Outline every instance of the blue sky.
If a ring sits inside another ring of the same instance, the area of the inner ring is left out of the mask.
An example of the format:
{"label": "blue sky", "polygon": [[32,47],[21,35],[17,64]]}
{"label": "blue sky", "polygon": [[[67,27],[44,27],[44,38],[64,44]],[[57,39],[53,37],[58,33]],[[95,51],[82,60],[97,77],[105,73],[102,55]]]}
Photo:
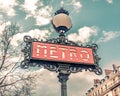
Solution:
{"label": "blue sky", "polygon": [[[58,35],[53,28],[50,22],[54,15],[54,12],[61,8],[62,5],[67,11],[69,11],[71,19],[72,19],[72,28],[65,34],[68,39],[78,43],[86,44],[90,44],[94,43],[98,44],[99,50],[98,48],[98,53],[101,58],[100,62],[100,66],[103,70],[107,68],[112,68],[112,64],[120,65],[120,10],[120,0],[0,0],[0,21],[1,25],[0,28],[1,34],[4,28],[4,24],[2,22],[6,21],[9,25],[10,22],[17,23],[20,27],[21,28],[20,33],[17,33],[13,38],[11,45],[14,46],[18,46],[20,45],[16,41],[21,41],[22,43],[22,39],[24,35],[29,35],[33,37],[39,38],[44,40],[48,38],[52,38],[58,36]],[[87,90],[91,87],[93,83],[92,80],[96,78],[102,78],[102,76],[97,76],[93,73],[85,72],[80,72],[82,73],[73,74],[70,76],[70,80],[68,82],[69,86],[68,87],[68,95],[71,96],[84,96]],[[37,89],[41,90],[40,95],[34,95],[37,96],[50,96],[49,94],[53,95],[51,96],[55,96],[57,95],[55,94],[60,94],[59,84],[57,80],[57,76],[56,73],[49,72],[45,70],[39,72],[44,76],[39,78],[45,78],[43,83],[43,79],[39,81],[42,87],[37,87]],[[53,85],[53,88],[56,88],[56,91],[49,89],[52,87],[51,84]],[[43,90],[49,90],[45,93],[42,93]],[[52,78],[46,76],[48,73],[51,77]],[[46,89],[45,86],[49,86]],[[86,75],[86,77],[83,76]]]}

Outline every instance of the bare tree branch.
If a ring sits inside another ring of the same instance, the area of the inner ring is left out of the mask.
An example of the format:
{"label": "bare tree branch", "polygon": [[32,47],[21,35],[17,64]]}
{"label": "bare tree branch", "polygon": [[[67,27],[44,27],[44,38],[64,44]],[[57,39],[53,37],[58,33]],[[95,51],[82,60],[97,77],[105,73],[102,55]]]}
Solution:
{"label": "bare tree branch", "polygon": [[[15,71],[19,70],[19,62],[21,58],[21,55],[18,61],[12,62],[10,61],[10,57],[11,58],[16,55],[16,48],[11,45],[11,42],[15,34],[17,34],[19,31],[19,27],[15,24],[10,23],[12,24],[9,25],[5,24],[5,28],[3,32],[2,33],[1,35],[0,33],[0,41],[1,45],[0,48],[0,52],[3,54],[0,54],[0,96],[14,96],[13,93],[17,94],[19,93],[19,95],[14,95],[17,96],[21,96],[20,94],[28,94],[30,93],[30,89],[28,93],[28,91],[27,86],[31,83],[27,83],[32,81],[33,77],[29,75],[28,76],[24,76],[24,75],[19,73],[19,74]],[[12,93],[10,93],[10,88],[11,90]],[[24,90],[21,89],[24,88]]]}

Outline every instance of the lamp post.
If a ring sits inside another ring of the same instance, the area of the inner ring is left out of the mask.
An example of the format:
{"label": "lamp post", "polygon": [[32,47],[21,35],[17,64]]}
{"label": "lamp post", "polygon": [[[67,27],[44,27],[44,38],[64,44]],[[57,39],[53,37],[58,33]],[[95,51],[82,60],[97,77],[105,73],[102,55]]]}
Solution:
{"label": "lamp post", "polygon": [[21,68],[25,68],[24,69],[31,67],[40,66],[38,67],[43,67],[48,70],[51,71],[57,72],[59,81],[61,84],[61,96],[67,96],[67,80],[69,79],[69,75],[72,73],[82,72],[82,70],[87,70],[91,72],[95,72],[95,74],[100,75],[102,74],[102,70],[99,66],[99,61],[100,59],[97,53],[98,46],[95,44],[83,46],[76,43],[67,39],[65,36],[65,34],[72,26],[71,20],[69,16],[69,12],[62,8],[54,13],[56,14],[52,20],[52,24],[55,30],[59,33],[59,37],[57,38],[53,38],[43,42],[44,41],[39,41],[35,38],[33,38],[29,36],[24,36],[25,47],[24,48],[22,51],[24,54],[24,59],[21,63]]}
{"label": "lamp post", "polygon": [[[59,37],[61,38],[62,42],[63,43],[64,43],[65,37],[64,33],[65,34],[72,26],[72,23],[70,18],[69,15],[68,11],[67,11],[62,8],[61,9],[55,12],[55,15],[53,19],[52,20],[52,24],[55,30],[59,33]],[[59,66],[62,68],[59,68],[59,72],[58,77],[59,81],[61,84],[61,96],[67,96],[67,81],[70,74],[69,69],[69,65],[63,64]]]}

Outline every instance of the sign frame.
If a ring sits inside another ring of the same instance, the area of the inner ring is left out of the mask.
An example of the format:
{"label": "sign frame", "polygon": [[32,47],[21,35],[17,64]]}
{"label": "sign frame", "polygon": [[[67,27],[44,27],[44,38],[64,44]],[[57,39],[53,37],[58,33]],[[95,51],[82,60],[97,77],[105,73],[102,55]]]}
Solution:
{"label": "sign frame", "polygon": [[[30,59],[36,61],[40,61],[38,60],[43,61],[58,63],[68,64],[77,65],[82,65],[95,66],[95,58],[94,54],[93,49],[92,47],[78,46],[74,46],[61,44],[50,43],[46,42],[37,41],[33,41],[31,45],[32,47],[31,48],[31,52]],[[58,46],[61,47],[59,46],[64,47],[68,47],[66,48],[70,47],[68,48],[74,48],[78,49],[78,48],[82,50],[82,48],[86,49],[91,50],[91,54],[89,54],[93,56],[91,58],[94,60],[92,62],[94,63],[77,62],[76,62],[65,60],[67,61],[63,60],[64,61],[60,60],[55,60],[54,62],[54,59],[41,58],[37,57],[39,58],[35,57],[33,57],[33,47],[34,47],[33,43],[37,43],[42,44],[40,43],[47,45],[54,45],[58,47]]]}
{"label": "sign frame", "polygon": [[[36,67],[34,66],[42,67],[51,71],[60,72],[60,70],[66,69],[65,70],[66,72],[73,73],[81,72],[83,69],[87,71],[87,70],[91,72],[93,72],[98,75],[101,75],[102,74],[102,70],[99,66],[99,60],[101,59],[97,54],[98,47],[97,44],[85,45],[86,46],[80,45],[79,45],[76,43],[67,39],[66,39],[64,35],[62,35],[57,38],[53,38],[46,41],[41,41],[43,40],[39,41],[38,39],[34,38],[31,37],[31,36],[25,35],[27,36],[24,36],[25,47],[24,48],[22,51],[24,54],[24,59],[21,63],[21,65],[20,63],[21,68],[28,69],[30,67]],[[33,59],[31,56],[32,44],[34,42],[40,42],[52,44],[56,44],[68,46],[81,47],[92,48],[93,55],[94,59],[94,64],[78,64],[74,63],[74,64],[70,62],[59,62],[59,61],[57,62],[53,61]]]}

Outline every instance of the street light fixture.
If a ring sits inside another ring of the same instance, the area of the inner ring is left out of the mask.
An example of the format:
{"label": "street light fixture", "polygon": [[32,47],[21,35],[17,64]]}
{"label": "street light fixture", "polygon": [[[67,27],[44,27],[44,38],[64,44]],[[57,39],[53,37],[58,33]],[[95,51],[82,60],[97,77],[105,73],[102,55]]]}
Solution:
{"label": "street light fixture", "polygon": [[71,17],[70,19],[69,15],[68,11],[67,11],[62,8],[60,10],[56,11],[54,18],[52,20],[52,25],[53,25],[55,30],[60,34],[67,32],[69,29],[70,31],[70,29],[72,26]]}
{"label": "street light fixture", "polygon": [[54,13],[56,14],[52,20],[52,24],[55,29],[59,34],[59,37],[50,39],[46,41],[39,41],[35,38],[31,38],[30,36],[24,36],[25,47],[24,48],[22,51],[24,54],[24,59],[21,63],[21,68],[26,68],[38,66],[41,67],[45,67],[43,68],[50,70],[48,71],[53,71],[58,73],[58,77],[59,81],[61,84],[61,96],[67,96],[67,81],[70,74],[73,73],[81,72],[83,69],[87,71],[94,72],[98,75],[100,75],[102,74],[102,70],[99,66],[99,61],[100,59],[97,53],[98,46],[95,44],[85,46],[79,45],[76,43],[67,39],[64,34],[69,30],[72,26],[71,20],[69,16],[69,12],[62,8]]}

